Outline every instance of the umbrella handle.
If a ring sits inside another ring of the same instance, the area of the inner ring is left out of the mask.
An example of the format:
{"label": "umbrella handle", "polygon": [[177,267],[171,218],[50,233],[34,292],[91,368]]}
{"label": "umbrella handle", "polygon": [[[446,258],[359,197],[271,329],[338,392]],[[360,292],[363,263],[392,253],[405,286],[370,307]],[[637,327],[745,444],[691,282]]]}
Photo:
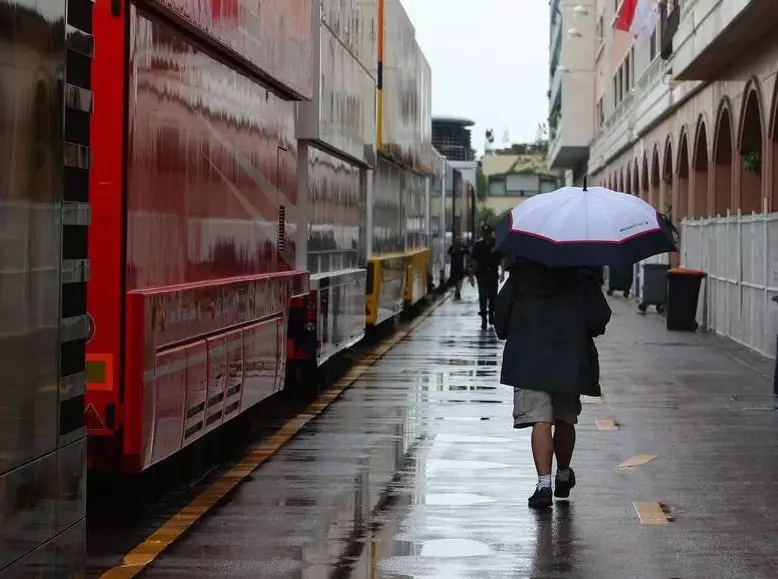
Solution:
{"label": "umbrella handle", "polygon": [[582,189],[583,191],[587,191],[587,179],[585,175],[583,178],[583,182]]}

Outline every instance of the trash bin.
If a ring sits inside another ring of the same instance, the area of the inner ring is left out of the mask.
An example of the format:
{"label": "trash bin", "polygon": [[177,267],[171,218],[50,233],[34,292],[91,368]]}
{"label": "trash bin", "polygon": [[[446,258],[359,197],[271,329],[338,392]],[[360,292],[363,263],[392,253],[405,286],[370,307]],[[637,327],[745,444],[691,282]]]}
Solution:
{"label": "trash bin", "polygon": [[706,274],[698,270],[682,268],[674,268],[667,271],[668,288],[666,326],[669,331],[686,331],[695,332],[698,327],[696,320],[697,308],[701,283]]}
{"label": "trash bin", "polygon": [[633,264],[623,266],[608,266],[608,295],[612,295],[616,292],[623,292],[624,297],[629,297],[633,282]]}
{"label": "trash bin", "polygon": [[655,306],[658,313],[663,313],[667,299],[667,273],[669,266],[665,264],[645,264],[643,267],[643,277],[644,275],[642,298],[641,302],[638,306],[641,312],[645,312],[649,306]]}

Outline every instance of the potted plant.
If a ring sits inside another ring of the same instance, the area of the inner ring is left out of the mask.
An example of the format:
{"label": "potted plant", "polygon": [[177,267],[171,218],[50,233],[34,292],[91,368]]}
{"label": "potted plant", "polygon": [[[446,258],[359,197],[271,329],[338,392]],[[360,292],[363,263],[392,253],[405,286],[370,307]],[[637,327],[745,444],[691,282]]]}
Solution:
{"label": "potted plant", "polygon": [[753,151],[755,152],[747,152],[742,155],[743,168],[747,171],[757,174],[761,174],[762,162],[761,153]]}

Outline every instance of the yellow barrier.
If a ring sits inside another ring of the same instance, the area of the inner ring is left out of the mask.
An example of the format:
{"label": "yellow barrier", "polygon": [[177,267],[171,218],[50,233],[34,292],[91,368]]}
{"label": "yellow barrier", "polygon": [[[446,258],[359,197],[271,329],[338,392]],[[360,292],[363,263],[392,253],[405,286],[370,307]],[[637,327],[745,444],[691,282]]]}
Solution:
{"label": "yellow barrier", "polygon": [[431,252],[429,248],[425,248],[412,251],[407,254],[409,259],[405,297],[405,301],[407,305],[414,305],[427,295],[429,266],[431,259]]}
{"label": "yellow barrier", "polygon": [[368,275],[367,280],[366,303],[366,325],[376,326],[402,312],[406,302],[408,280],[412,261],[413,253],[398,253],[372,257],[367,260]]}
{"label": "yellow barrier", "polygon": [[424,248],[407,252],[370,257],[367,261],[366,322],[370,326],[376,326],[403,311],[404,307],[418,303],[427,293],[429,270],[431,259],[431,252],[429,248]]}

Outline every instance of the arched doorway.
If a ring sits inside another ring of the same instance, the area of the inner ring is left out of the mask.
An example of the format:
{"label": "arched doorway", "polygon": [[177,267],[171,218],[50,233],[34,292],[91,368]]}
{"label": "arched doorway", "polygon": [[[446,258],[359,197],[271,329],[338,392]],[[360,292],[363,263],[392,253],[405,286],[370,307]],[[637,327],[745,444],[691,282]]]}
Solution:
{"label": "arched doorway", "polygon": [[689,206],[689,164],[688,141],[686,128],[684,127],[681,132],[679,143],[677,169],[677,181],[674,192],[675,196],[672,201],[673,209],[673,214],[678,224],[690,215]]}
{"label": "arched doorway", "polygon": [[649,172],[649,168],[648,159],[646,154],[644,151],[642,162],[642,167],[640,181],[640,198],[645,201],[649,201],[650,197],[649,193],[650,189]]}
{"label": "arched doorway", "polygon": [[726,98],[720,105],[714,136],[713,158],[714,164],[713,211],[715,215],[724,216],[730,208],[732,201],[732,156],[733,152],[732,139],[732,123],[729,103]]}
{"label": "arched doorway", "polygon": [[768,133],[770,140],[769,144],[772,154],[772,175],[770,207],[767,209],[773,212],[778,211],[778,83],[775,83],[771,107],[771,121]]}
{"label": "arched doorway", "polygon": [[638,159],[636,158],[633,164],[632,177],[631,194],[636,196],[640,196],[639,166]]}
{"label": "arched doorway", "polygon": [[658,146],[655,145],[652,157],[650,179],[650,185],[648,202],[658,210],[662,211],[659,206],[660,196],[660,172],[659,153]]}
{"label": "arched doorway", "polygon": [[739,206],[743,213],[761,212],[763,208],[762,197],[762,160],[764,156],[760,87],[755,81],[747,86],[742,117],[739,144],[738,148],[741,162],[740,179],[740,201]]}
{"label": "arched doorway", "polygon": [[661,212],[673,216],[673,222],[677,223],[679,219],[676,219],[673,205],[674,195],[673,153],[672,141],[669,136],[665,143],[664,155],[662,167],[662,181],[664,186],[660,190],[660,198],[658,207]]}
{"label": "arched doorway", "polygon": [[623,192],[629,194],[633,194],[632,185],[631,164],[628,163],[626,167],[625,186]]}
{"label": "arched doorway", "polygon": [[701,115],[697,127],[692,158],[692,170],[694,175],[693,184],[693,191],[691,196],[690,209],[690,213],[691,217],[696,218],[707,217],[710,213],[708,205],[708,184],[709,178],[708,173],[709,161],[708,154],[707,131],[704,119]]}

